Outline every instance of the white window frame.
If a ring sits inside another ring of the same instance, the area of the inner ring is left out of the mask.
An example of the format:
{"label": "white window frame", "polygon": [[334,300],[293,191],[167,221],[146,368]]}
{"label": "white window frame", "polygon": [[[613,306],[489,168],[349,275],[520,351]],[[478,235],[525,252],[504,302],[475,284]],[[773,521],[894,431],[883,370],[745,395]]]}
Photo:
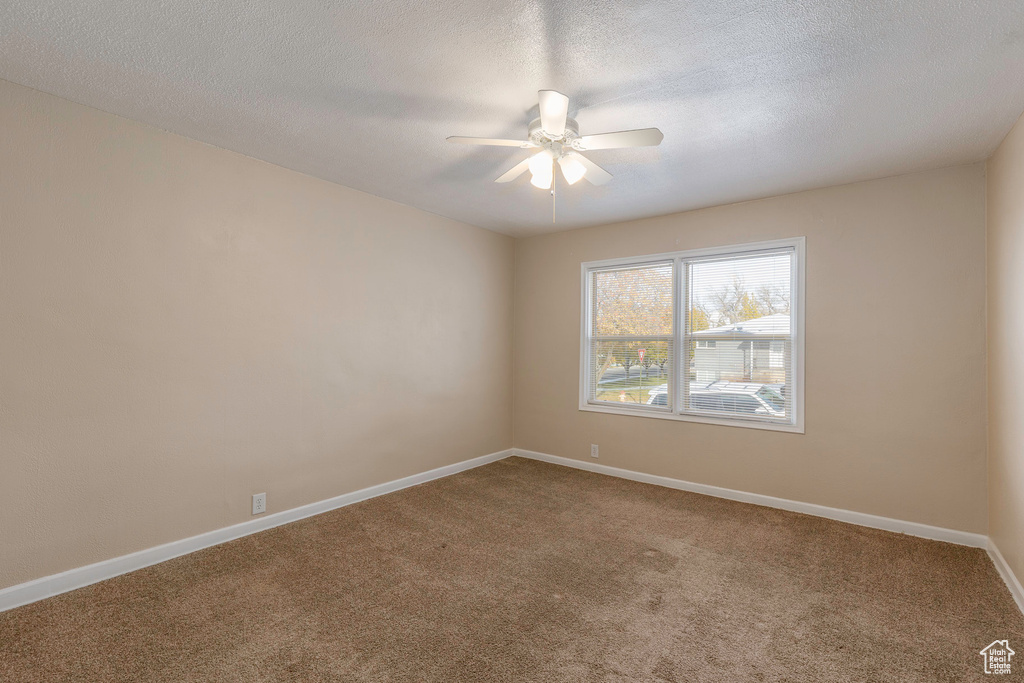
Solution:
{"label": "white window frame", "polygon": [[[805,236],[785,239],[586,262],[581,263],[581,323],[580,348],[579,410],[593,412],[797,433],[804,434],[805,278]],[[678,395],[681,382],[680,369],[684,367],[683,358],[686,335],[686,280],[683,263],[691,259],[711,257],[744,256],[792,248],[795,260],[791,273],[792,387],[792,421],[783,423],[755,418],[719,417],[693,412],[683,412]],[[673,354],[668,381],[670,405],[665,408],[632,404],[615,404],[591,401],[589,393],[591,334],[591,271],[618,267],[636,267],[673,260]]]}

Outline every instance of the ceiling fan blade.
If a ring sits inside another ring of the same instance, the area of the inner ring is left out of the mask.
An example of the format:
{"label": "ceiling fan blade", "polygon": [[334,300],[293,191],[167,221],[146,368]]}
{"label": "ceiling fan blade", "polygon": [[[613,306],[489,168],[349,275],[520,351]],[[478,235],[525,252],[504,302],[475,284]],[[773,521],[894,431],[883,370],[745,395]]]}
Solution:
{"label": "ceiling fan blade", "polygon": [[663,139],[663,134],[656,128],[641,129],[582,136],[578,141],[578,148],[582,150],[591,150],[625,148],[649,146],[657,146]]}
{"label": "ceiling fan blade", "polygon": [[605,184],[611,180],[613,176],[602,168],[582,155],[576,154],[572,157],[577,160],[586,168],[586,172],[584,178],[594,185],[601,185]]}
{"label": "ceiling fan blade", "polygon": [[559,138],[564,134],[568,109],[568,97],[556,91],[548,90],[542,90],[538,92],[541,123],[542,130],[553,138]]}
{"label": "ceiling fan blade", "polygon": [[529,168],[529,164],[532,157],[531,157],[524,160],[502,175],[495,180],[496,183],[506,183],[516,179]]}
{"label": "ceiling fan blade", "polygon": [[452,136],[447,138],[448,142],[460,144],[473,145],[500,146],[527,148],[532,148],[537,146],[530,141],[503,139],[480,138],[470,137]]}

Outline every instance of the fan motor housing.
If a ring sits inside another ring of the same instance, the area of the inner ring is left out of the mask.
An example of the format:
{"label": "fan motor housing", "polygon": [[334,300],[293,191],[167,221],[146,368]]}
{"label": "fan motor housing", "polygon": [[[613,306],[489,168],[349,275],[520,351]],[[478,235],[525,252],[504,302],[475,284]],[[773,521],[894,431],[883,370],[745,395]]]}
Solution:
{"label": "fan motor housing", "polygon": [[528,137],[530,141],[542,147],[546,146],[545,143],[558,142],[567,147],[570,147],[573,141],[579,137],[579,128],[577,122],[571,118],[566,118],[565,129],[563,135],[559,138],[553,138],[543,131],[541,124],[541,119],[537,118],[529,124],[528,133]]}

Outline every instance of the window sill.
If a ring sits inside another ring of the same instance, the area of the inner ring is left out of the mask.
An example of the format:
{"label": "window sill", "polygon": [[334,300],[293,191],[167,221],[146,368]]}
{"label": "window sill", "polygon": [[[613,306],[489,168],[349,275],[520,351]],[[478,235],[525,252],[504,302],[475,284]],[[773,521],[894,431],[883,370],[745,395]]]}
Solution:
{"label": "window sill", "polygon": [[805,432],[802,423],[792,424],[765,422],[732,418],[722,418],[702,415],[673,413],[666,410],[660,411],[637,407],[635,408],[603,405],[599,404],[584,403],[579,406],[579,410],[593,412],[628,416],[710,424],[714,425],[804,434]]}

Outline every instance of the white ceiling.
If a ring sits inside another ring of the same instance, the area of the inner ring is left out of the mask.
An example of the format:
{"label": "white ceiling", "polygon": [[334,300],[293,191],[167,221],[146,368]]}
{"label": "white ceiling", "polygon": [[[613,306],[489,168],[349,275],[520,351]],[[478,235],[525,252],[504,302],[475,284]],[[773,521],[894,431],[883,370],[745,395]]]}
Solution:
{"label": "white ceiling", "polygon": [[[507,234],[524,235],[672,212],[986,158],[1024,109],[1024,2],[1017,0],[645,0],[624,3],[610,0],[458,0],[347,2],[324,0],[80,0],[5,0],[0,6],[0,77],[357,189]],[[571,96],[570,110],[584,134],[656,125],[666,136],[660,148],[595,151],[588,155],[616,176],[602,188],[582,182],[559,193],[558,223],[552,226],[550,195],[529,185],[527,175],[506,186],[490,182],[527,153],[513,148],[476,148],[445,144],[446,135],[523,137],[536,109],[537,89],[557,89]]]}

